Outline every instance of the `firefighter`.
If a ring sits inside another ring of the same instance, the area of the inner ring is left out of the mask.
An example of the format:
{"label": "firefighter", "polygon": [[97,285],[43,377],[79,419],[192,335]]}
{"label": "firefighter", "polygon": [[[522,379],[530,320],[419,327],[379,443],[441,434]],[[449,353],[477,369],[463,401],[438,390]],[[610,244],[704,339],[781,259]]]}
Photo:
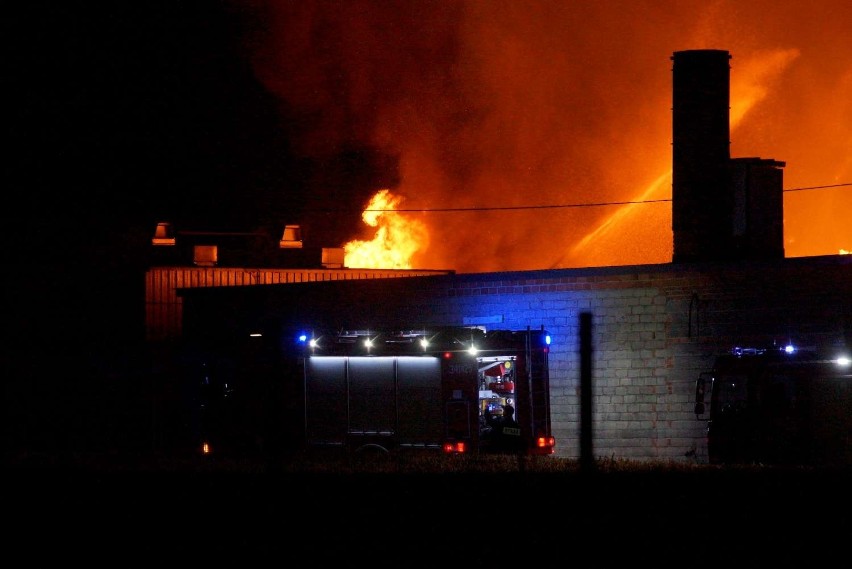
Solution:
{"label": "firefighter", "polygon": [[511,404],[507,404],[503,406],[503,415],[502,426],[517,429],[519,429],[519,425],[514,417],[514,408]]}
{"label": "firefighter", "polygon": [[502,452],[518,453],[521,451],[523,444],[520,427],[514,417],[514,406],[507,404],[503,406],[503,414],[502,419],[499,424],[495,428],[495,450]]}

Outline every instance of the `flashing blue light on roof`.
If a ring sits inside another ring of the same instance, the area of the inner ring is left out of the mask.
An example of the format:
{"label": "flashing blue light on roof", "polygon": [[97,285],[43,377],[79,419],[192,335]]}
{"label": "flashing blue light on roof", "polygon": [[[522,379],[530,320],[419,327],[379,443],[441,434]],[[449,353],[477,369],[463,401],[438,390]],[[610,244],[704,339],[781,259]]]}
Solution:
{"label": "flashing blue light on roof", "polygon": [[298,337],[298,341],[301,343],[305,343],[307,340],[307,336],[305,333],[301,333]]}
{"label": "flashing blue light on roof", "polygon": [[760,355],[764,354],[766,350],[758,348],[744,347],[737,346],[731,349],[731,354],[739,357],[744,355],[749,356],[756,355]]}

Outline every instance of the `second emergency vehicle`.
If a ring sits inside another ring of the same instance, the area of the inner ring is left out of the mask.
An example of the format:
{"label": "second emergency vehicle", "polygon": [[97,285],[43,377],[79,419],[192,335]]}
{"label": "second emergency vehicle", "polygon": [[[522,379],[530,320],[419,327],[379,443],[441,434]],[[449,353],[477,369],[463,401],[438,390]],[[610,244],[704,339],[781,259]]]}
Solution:
{"label": "second emergency vehicle", "polygon": [[701,373],[696,385],[695,414],[707,421],[707,442],[709,461],[714,464],[745,463],[803,465],[852,465],[852,369],[848,355],[843,350],[823,351],[797,349],[791,345],[780,348],[751,348],[735,347],[727,354],[717,357],[711,371]]}

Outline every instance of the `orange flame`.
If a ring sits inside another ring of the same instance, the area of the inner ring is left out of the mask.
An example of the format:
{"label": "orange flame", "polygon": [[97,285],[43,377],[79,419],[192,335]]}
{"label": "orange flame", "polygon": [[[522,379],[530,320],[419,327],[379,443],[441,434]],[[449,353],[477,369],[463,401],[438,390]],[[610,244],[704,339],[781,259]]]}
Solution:
{"label": "orange flame", "polygon": [[371,241],[353,240],[344,245],[345,258],[344,263],[347,268],[377,268],[412,269],[412,257],[419,251],[428,247],[429,237],[425,224],[420,221],[400,213],[394,212],[404,199],[383,188],[373,196],[362,214],[362,219],[368,226],[377,228]]}

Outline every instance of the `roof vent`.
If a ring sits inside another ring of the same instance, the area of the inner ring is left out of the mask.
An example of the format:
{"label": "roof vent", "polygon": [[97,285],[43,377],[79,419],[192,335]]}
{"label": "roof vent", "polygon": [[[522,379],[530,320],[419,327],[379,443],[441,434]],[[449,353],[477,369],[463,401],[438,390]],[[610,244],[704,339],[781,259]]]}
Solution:
{"label": "roof vent", "polygon": [[157,224],[154,237],[152,239],[152,244],[156,246],[174,246],[176,242],[171,224],[166,222],[162,222]]}
{"label": "roof vent", "polygon": [[344,248],[322,248],[322,264],[324,268],[344,268],[345,253]]}
{"label": "roof vent", "polygon": [[299,225],[286,225],[281,239],[278,246],[282,249],[299,248],[303,247],[301,232],[301,229]]}
{"label": "roof vent", "polygon": [[206,266],[204,267],[216,266],[218,262],[218,246],[214,245],[194,245],[194,264],[198,266]]}

